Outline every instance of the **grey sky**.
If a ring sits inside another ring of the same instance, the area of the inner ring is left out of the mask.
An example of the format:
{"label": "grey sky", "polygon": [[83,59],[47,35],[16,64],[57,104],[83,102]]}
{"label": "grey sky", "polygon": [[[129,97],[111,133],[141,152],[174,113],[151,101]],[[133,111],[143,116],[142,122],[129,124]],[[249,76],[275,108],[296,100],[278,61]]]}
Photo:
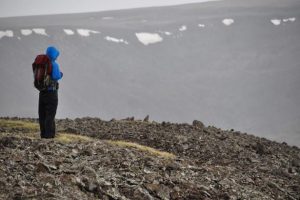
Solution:
{"label": "grey sky", "polygon": [[66,13],[89,12],[94,11],[113,10],[129,8],[145,7],[156,6],[160,6],[181,4],[190,3],[212,1],[210,0],[75,0],[53,0],[49,1],[39,0],[0,0],[0,17],[20,16],[35,15],[51,14]]}

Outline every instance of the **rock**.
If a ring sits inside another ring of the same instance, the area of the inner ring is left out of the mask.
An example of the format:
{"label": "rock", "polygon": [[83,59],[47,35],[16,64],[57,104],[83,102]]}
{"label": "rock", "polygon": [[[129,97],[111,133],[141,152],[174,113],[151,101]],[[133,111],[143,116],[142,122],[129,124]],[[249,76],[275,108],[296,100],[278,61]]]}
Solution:
{"label": "rock", "polygon": [[293,167],[295,167],[300,168],[300,159],[293,159],[291,163]]}
{"label": "rock", "polygon": [[201,190],[205,191],[209,191],[211,189],[208,187],[203,185],[199,185],[198,188]]}
{"label": "rock", "polygon": [[145,122],[149,122],[149,115],[147,115],[144,119],[143,121]]}
{"label": "rock", "polygon": [[77,158],[79,155],[79,151],[76,149],[72,149],[72,151],[70,155],[72,158]]}
{"label": "rock", "polygon": [[50,168],[44,163],[39,163],[41,162],[37,163],[36,168],[35,167],[36,172],[41,173],[50,173]]}
{"label": "rock", "polygon": [[136,119],[133,117],[129,117],[124,120],[128,121],[134,121]]}
{"label": "rock", "polygon": [[161,184],[146,184],[145,186],[148,191],[153,194],[157,194],[155,195],[161,199],[166,200],[170,199],[170,191],[169,187],[166,186]]}
{"label": "rock", "polygon": [[75,181],[78,187],[82,190],[86,188],[86,187],[85,183],[80,179],[82,178],[77,177],[76,176]]}
{"label": "rock", "polygon": [[96,192],[98,188],[98,186],[93,182],[89,182],[86,188],[87,191],[92,192]]}
{"label": "rock", "polygon": [[291,174],[297,173],[296,172],[295,168],[289,167],[288,169],[288,173],[292,173]]}
{"label": "rock", "polygon": [[257,143],[255,147],[256,153],[260,155],[262,155],[266,153],[264,145],[261,143]]}
{"label": "rock", "polygon": [[200,121],[196,120],[194,120],[192,124],[193,124],[193,126],[198,128],[201,129],[205,128],[204,124]]}
{"label": "rock", "polygon": [[176,162],[173,162],[166,165],[166,171],[179,170],[180,169],[180,165]]}
{"label": "rock", "polygon": [[158,192],[157,190],[157,196],[161,199],[165,200],[169,200],[170,198],[170,191],[169,187],[165,186],[166,185],[161,185],[159,188]]}
{"label": "rock", "polygon": [[268,184],[268,186],[274,189],[279,189],[280,187],[274,182],[270,181],[266,184]]}
{"label": "rock", "polygon": [[11,148],[15,148],[16,146],[16,144],[14,144],[15,139],[12,137],[2,137],[4,138],[0,138],[0,145],[4,147]]}
{"label": "rock", "polygon": [[145,184],[145,188],[149,191],[153,193],[156,193],[158,190],[160,186],[158,185],[160,184]]}
{"label": "rock", "polygon": [[288,187],[292,189],[292,191],[299,193],[300,193],[300,185],[292,185]]}
{"label": "rock", "polygon": [[65,129],[65,132],[72,133],[78,133],[78,130],[77,129],[72,127],[69,127]]}
{"label": "rock", "polygon": [[140,187],[138,187],[138,188],[134,190],[133,195],[133,199],[138,200],[154,200],[154,199],[149,193],[147,190]]}
{"label": "rock", "polygon": [[[192,125],[184,123],[178,124],[167,122],[161,123],[145,123],[141,121],[104,121],[97,118],[86,117],[73,120],[66,120],[62,119],[57,121],[58,130],[65,130],[72,128],[82,135],[93,137],[95,141],[91,141],[87,143],[78,141],[65,143],[52,140],[26,139],[21,136],[18,129],[15,129],[16,133],[11,133],[11,129],[1,127],[1,131],[8,132],[0,136],[0,199],[13,199],[14,197],[22,199],[34,199],[38,198],[49,199],[103,199],[108,200],[147,199],[151,200],[166,199],[203,199],[207,200],[220,199],[269,199],[270,197],[278,199],[300,199],[300,188],[299,161],[300,149],[284,144],[273,142],[247,134],[222,130],[213,126],[205,127],[196,123]],[[165,155],[159,156],[153,153],[153,149],[160,153],[165,152],[171,153],[177,157],[171,158]],[[110,140],[124,141],[125,146],[110,144]],[[127,141],[141,145],[137,148],[125,145]],[[226,135],[226,139],[221,138]]]}
{"label": "rock", "polygon": [[231,199],[229,194],[227,193],[221,193],[218,197],[220,198],[218,199],[226,200],[230,200]]}
{"label": "rock", "polygon": [[81,156],[92,156],[94,153],[92,149],[88,148],[84,149],[78,154]]}
{"label": "rock", "polygon": [[81,173],[82,175],[88,177],[86,178],[94,181],[96,181],[98,176],[95,170],[92,168],[88,166],[84,166],[82,170],[81,169]]}
{"label": "rock", "polygon": [[53,188],[53,185],[49,183],[46,183],[45,187],[50,188],[50,189]]}
{"label": "rock", "polygon": [[59,168],[55,165],[49,164],[47,165],[49,169],[53,170],[57,170]]}

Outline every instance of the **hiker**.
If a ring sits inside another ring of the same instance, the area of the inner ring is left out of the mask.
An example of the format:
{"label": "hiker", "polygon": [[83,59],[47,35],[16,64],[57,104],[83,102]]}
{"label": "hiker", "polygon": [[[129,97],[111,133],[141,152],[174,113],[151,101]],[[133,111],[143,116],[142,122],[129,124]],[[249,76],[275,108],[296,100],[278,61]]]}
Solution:
{"label": "hiker", "polygon": [[34,84],[36,88],[40,91],[39,96],[38,114],[39,116],[40,132],[41,138],[55,138],[55,117],[58,104],[58,90],[59,86],[58,81],[62,78],[63,74],[60,70],[56,60],[59,55],[59,51],[55,47],[51,46],[46,49],[46,55],[38,55],[33,64],[33,69],[35,78],[35,82]]}

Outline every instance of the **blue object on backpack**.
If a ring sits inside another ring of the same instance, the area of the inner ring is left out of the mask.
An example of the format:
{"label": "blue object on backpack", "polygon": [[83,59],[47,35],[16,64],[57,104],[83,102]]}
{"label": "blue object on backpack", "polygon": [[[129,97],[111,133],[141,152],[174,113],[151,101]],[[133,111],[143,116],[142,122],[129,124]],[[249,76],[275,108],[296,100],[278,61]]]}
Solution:
{"label": "blue object on backpack", "polygon": [[52,72],[51,76],[52,80],[53,80],[57,81],[61,79],[63,75],[59,68],[59,66],[56,62],[56,60],[60,53],[59,52],[55,47],[51,46],[49,46],[46,51],[46,55],[50,58],[52,65]]}

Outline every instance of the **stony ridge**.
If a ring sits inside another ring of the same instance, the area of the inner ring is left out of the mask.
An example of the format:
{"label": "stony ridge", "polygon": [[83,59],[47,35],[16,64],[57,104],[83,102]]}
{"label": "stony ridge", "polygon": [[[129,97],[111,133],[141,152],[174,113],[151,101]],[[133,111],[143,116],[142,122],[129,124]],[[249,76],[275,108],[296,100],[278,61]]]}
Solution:
{"label": "stony ridge", "polygon": [[[67,143],[54,140],[43,140],[18,136],[26,135],[26,128],[14,127],[0,127],[1,136],[0,141],[1,156],[0,179],[0,198],[7,199],[294,199],[300,199],[300,151],[298,147],[293,147],[232,130],[222,130],[212,126],[206,127],[199,121],[195,121],[191,124],[177,124],[166,122],[161,123],[137,120],[130,118],[123,120],[116,120],[106,121],[96,118],[67,119],[56,120],[59,132],[65,132],[89,137],[92,140]],[[132,142],[136,143],[174,154],[177,158],[166,158],[153,155],[135,148],[114,145],[108,141],[115,140]],[[29,122],[36,122],[36,119],[20,119]],[[20,120],[18,117],[10,120]],[[35,135],[39,134],[35,131]]]}

